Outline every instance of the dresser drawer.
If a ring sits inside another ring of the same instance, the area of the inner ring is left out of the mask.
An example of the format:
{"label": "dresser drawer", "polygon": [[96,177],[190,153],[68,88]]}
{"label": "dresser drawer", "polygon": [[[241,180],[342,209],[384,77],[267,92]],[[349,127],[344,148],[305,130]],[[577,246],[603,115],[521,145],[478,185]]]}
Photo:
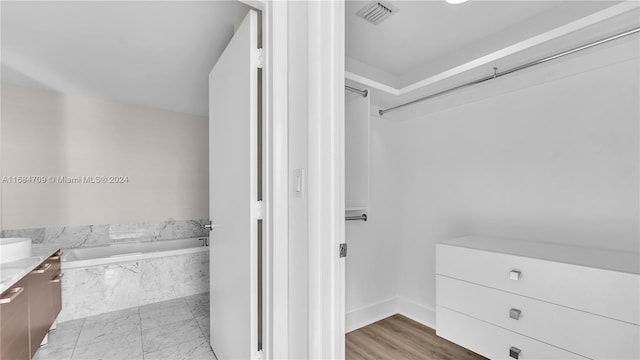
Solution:
{"label": "dresser drawer", "polygon": [[[524,257],[457,246],[437,244],[436,273],[442,275],[522,295],[640,325],[640,277],[634,274]],[[517,271],[520,275],[518,280],[512,280],[510,276],[512,271]]]}
{"label": "dresser drawer", "polygon": [[[592,359],[640,359],[639,343],[640,337],[640,326],[584,312],[514,294],[442,276],[436,276],[436,304],[502,327]],[[510,318],[512,308],[517,319]]]}
{"label": "dresser drawer", "polygon": [[[506,359],[538,360],[547,359],[565,360],[576,359],[587,359],[578,355],[532,339],[502,328],[439,306],[436,308],[436,334],[493,360]],[[510,350],[521,350],[518,357],[510,357]]]}

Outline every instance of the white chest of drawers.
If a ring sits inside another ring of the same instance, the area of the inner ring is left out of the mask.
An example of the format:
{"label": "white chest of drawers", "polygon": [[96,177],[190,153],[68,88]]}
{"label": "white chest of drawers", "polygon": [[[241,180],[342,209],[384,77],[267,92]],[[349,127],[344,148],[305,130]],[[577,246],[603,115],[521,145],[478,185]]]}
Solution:
{"label": "white chest of drawers", "polygon": [[437,245],[436,266],[436,330],[438,335],[492,359],[640,359],[640,257],[636,254],[544,243],[470,236],[441,242]]}

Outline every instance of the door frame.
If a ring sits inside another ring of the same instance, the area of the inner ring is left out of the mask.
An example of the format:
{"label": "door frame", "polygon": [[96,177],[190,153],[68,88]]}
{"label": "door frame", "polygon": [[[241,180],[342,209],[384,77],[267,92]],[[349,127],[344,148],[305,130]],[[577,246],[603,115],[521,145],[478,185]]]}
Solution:
{"label": "door frame", "polygon": [[[344,1],[313,1],[308,3],[306,23],[290,19],[290,1],[272,0],[238,0],[261,12],[263,60],[263,211],[264,220],[263,239],[263,359],[289,359],[290,340],[295,335],[289,330],[297,324],[304,324],[308,330],[307,337],[308,358],[344,359],[345,312],[344,299],[345,259],[339,257],[339,244],[344,242],[344,63],[345,56]],[[307,150],[306,192],[308,199],[308,226],[305,233],[290,232],[289,200],[294,196],[293,186],[294,170],[289,167],[289,154]],[[294,89],[299,96],[301,90],[307,101],[307,118],[289,117],[289,61],[300,56],[307,57],[307,89]],[[291,316],[291,296],[302,289],[291,288],[289,282],[292,273],[307,272],[308,318],[301,319]],[[308,263],[306,268],[291,265],[290,241],[302,241],[308,244]],[[308,129],[306,142],[289,142],[290,122],[306,122]],[[289,33],[298,31],[306,32],[308,40],[306,49],[289,48]]]}
{"label": "door frame", "polygon": [[339,257],[339,245],[345,242],[344,166],[345,162],[344,137],[345,16],[343,1],[313,1],[309,3],[308,28],[309,47],[308,137],[309,175],[308,179],[309,235],[309,358],[326,359],[345,359],[345,258]]}

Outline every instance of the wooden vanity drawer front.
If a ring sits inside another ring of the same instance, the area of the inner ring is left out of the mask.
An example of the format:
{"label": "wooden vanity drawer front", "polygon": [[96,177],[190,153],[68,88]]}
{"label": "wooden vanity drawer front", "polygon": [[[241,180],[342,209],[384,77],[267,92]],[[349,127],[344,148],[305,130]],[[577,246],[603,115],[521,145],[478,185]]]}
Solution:
{"label": "wooden vanity drawer front", "polygon": [[28,316],[28,300],[27,283],[26,279],[22,279],[15,284],[1,295],[0,298],[7,299],[11,298],[11,301],[0,305],[0,359],[22,360],[26,360],[30,359]]}
{"label": "wooden vanity drawer front", "polygon": [[48,261],[52,264],[51,274],[52,278],[51,280],[52,296],[52,319],[55,321],[61,310],[62,306],[61,289],[63,274],[61,270],[61,261],[62,251],[58,250],[54,255],[50,257]]}
{"label": "wooden vanity drawer front", "polygon": [[31,353],[32,357],[47,334],[50,327],[54,320],[52,316],[52,280],[54,275],[52,275],[52,266],[47,260],[38,267],[27,275],[29,295],[29,314]]}
{"label": "wooden vanity drawer front", "polygon": [[52,267],[51,269],[51,273],[54,277],[61,272],[61,258],[62,252],[59,250],[46,261],[50,263],[51,263]]}
{"label": "wooden vanity drawer front", "polygon": [[[639,275],[550,261],[536,259],[443,244],[437,244],[436,273],[442,275],[518,294],[636,324],[640,324],[640,280]],[[519,280],[510,280],[510,271],[520,271]]]}
{"label": "wooden vanity drawer front", "polygon": [[578,355],[521,335],[505,329],[442,307],[437,306],[436,319],[437,335],[449,340],[491,359],[496,360],[506,359],[513,360],[510,356],[510,349],[515,348],[521,350],[518,360],[534,360],[553,359],[558,360],[587,359]]}
{"label": "wooden vanity drawer front", "polygon": [[62,307],[62,300],[61,296],[62,292],[62,273],[59,273],[57,277],[52,280],[51,279],[52,301],[52,321],[55,321],[61,311]]}
{"label": "wooden vanity drawer front", "polygon": [[[541,301],[442,276],[437,276],[436,304],[442,306],[547,343],[592,359],[640,359],[638,344],[640,337],[640,327],[635,325]],[[510,317],[510,309],[516,310],[513,315],[517,320]]]}

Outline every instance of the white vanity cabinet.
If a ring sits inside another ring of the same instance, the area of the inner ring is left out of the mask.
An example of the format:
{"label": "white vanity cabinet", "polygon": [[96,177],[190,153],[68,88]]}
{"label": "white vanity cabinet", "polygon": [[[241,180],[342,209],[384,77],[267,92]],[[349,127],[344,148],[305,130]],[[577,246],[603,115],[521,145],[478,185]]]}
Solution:
{"label": "white vanity cabinet", "polygon": [[635,254],[546,243],[468,236],[438,243],[436,251],[436,330],[438,335],[476,352],[493,359],[640,359],[640,295],[639,256]]}

